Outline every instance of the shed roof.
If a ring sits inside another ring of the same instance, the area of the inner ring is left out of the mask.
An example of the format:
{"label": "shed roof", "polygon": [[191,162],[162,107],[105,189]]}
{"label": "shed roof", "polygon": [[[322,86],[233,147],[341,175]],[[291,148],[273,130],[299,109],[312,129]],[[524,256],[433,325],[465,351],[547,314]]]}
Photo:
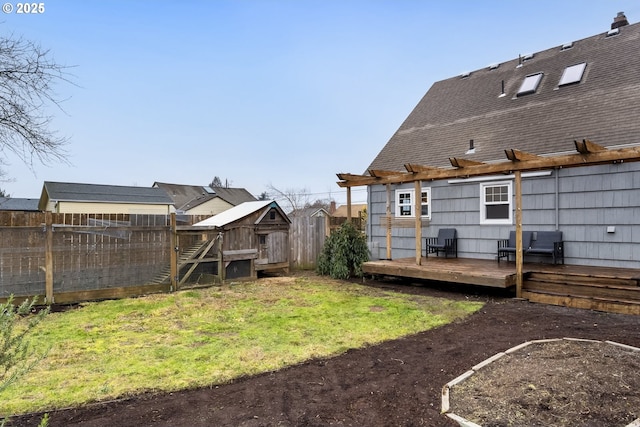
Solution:
{"label": "shed roof", "polygon": [[[640,144],[640,64],[640,23],[621,27],[617,35],[608,36],[608,31],[565,45],[560,44],[549,49],[533,54],[530,59],[518,58],[434,83],[422,99],[371,163],[368,169],[404,171],[404,163],[443,167],[449,166],[449,157],[463,158],[483,162],[504,160],[504,149],[515,149],[539,155],[573,152],[573,140],[588,139],[608,148]],[[565,68],[586,62],[584,73],[578,82],[566,85],[559,84]],[[540,82],[534,93],[518,95],[525,78],[538,73],[543,73]]]}
{"label": "shed roof", "polygon": [[110,203],[133,203],[163,205],[173,205],[173,201],[163,189],[150,187],[121,186],[75,183],[51,182],[45,182],[43,188],[43,196],[40,200],[40,208],[44,209],[43,203],[46,203],[45,196],[51,201],[93,202]]}
{"label": "shed roof", "polygon": [[[269,206],[271,207],[275,207],[281,211],[279,205],[274,201],[254,201],[250,202],[244,202],[239,205],[199,222],[194,224],[194,226],[222,227],[246,217]],[[283,217],[288,219],[286,215],[282,212]]]}

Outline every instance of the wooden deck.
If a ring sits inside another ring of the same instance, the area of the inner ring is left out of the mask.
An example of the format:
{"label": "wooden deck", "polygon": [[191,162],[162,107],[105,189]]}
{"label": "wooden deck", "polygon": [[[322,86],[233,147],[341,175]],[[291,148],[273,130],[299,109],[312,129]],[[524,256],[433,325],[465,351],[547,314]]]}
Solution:
{"label": "wooden deck", "polygon": [[[640,269],[631,269],[585,266],[524,263],[523,268],[523,297],[533,302],[582,308],[611,312],[640,315]],[[388,260],[370,261],[363,264],[363,272],[370,275],[391,276],[501,288],[509,288],[516,285],[516,270],[514,262],[498,262],[494,260],[461,258],[428,257],[422,259],[422,265],[416,265],[415,258]]]}
{"label": "wooden deck", "polygon": [[427,280],[469,284],[500,288],[507,288],[515,285],[516,281],[515,270],[515,263],[498,262],[491,260],[460,258],[428,257],[422,259],[422,265],[416,265],[415,258],[406,258],[391,260],[382,260],[365,262],[362,267],[365,274],[404,277]]}

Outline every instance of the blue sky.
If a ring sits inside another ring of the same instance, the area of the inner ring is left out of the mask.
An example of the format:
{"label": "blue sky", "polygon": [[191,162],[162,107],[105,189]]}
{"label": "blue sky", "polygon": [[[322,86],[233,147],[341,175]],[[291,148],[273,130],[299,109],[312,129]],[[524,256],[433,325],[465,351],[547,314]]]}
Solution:
{"label": "blue sky", "polygon": [[[216,175],[257,195],[272,185],[282,190],[307,189],[310,200],[332,198],[343,204],[346,193],[336,185],[338,172],[362,173],[433,83],[469,71],[607,31],[617,12],[624,11],[631,24],[640,20],[640,3],[636,0],[485,1],[341,0],[82,1],[44,1],[45,13],[38,15],[3,14],[1,23],[2,35],[12,34],[41,43],[59,63],[70,66],[77,86],[61,84],[55,86],[65,112],[52,108],[52,128],[68,138],[69,164],[35,164],[32,171],[17,158],[7,157],[4,169],[11,180],[0,184],[13,197],[39,197],[44,180],[119,185],[151,186],[155,181],[206,186]],[[362,188],[353,190],[353,202],[366,202],[366,194]]]}

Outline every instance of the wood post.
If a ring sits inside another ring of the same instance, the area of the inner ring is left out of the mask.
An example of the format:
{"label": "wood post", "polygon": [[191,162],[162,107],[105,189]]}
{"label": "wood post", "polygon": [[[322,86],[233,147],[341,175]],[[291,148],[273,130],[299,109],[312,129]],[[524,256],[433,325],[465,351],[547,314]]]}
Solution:
{"label": "wood post", "polygon": [[172,290],[177,291],[178,289],[178,257],[179,247],[177,231],[177,227],[176,214],[171,212],[170,217],[170,226],[171,230],[170,237],[170,274],[171,286]]}
{"label": "wood post", "polygon": [[386,260],[392,260],[392,253],[391,246],[392,242],[391,233],[392,229],[391,224],[391,213],[390,188],[390,184],[386,184]]}
{"label": "wood post", "polygon": [[54,285],[53,264],[54,266],[53,257],[53,225],[52,212],[48,211],[45,214],[45,227],[46,231],[45,242],[45,299],[47,304],[54,304]]}
{"label": "wood post", "polygon": [[218,238],[218,275],[222,284],[225,280],[225,269],[223,255],[223,233],[219,231]]}
{"label": "wood post", "polygon": [[351,222],[352,218],[352,213],[351,194],[351,187],[347,187],[347,221],[350,222]]}
{"label": "wood post", "polygon": [[415,194],[414,207],[415,221],[415,249],[416,265],[421,265],[421,258],[422,248],[421,244],[422,240],[422,232],[421,209],[421,205],[422,201],[421,194],[421,181],[414,181]]}
{"label": "wood post", "polygon": [[522,298],[523,274],[523,253],[522,230],[522,196],[521,175],[521,171],[515,171],[515,185],[516,207],[515,211],[516,231],[516,298]]}

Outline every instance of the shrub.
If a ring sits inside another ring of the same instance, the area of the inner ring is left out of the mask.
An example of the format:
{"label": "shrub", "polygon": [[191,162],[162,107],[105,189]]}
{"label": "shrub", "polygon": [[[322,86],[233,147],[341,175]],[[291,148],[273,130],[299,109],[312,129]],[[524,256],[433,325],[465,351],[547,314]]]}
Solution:
{"label": "shrub", "polygon": [[369,259],[368,250],[365,235],[355,228],[351,222],[347,221],[337,230],[329,236],[325,242],[322,252],[319,258],[317,272],[322,275],[329,275],[333,278],[338,279],[346,279],[350,277],[361,277],[362,273],[361,264]]}
{"label": "shrub", "polygon": [[[36,299],[26,300],[17,307],[13,305],[13,296],[9,296],[8,302],[0,304],[0,391],[5,389],[27,372],[44,357],[44,353],[38,354],[30,345],[28,338],[29,333],[48,313],[49,309],[40,310],[37,315],[31,315],[35,310]],[[19,318],[29,316],[26,324],[18,325]]]}

